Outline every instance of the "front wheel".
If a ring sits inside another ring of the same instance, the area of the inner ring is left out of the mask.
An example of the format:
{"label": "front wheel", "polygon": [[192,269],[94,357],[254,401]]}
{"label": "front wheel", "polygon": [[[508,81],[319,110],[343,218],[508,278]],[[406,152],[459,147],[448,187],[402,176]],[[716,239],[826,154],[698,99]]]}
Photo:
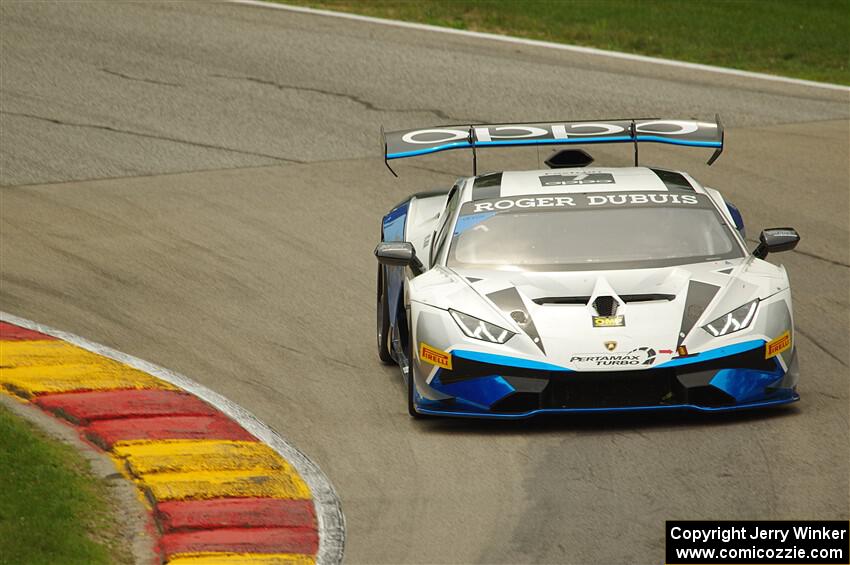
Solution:
{"label": "front wheel", "polygon": [[390,365],[393,361],[389,349],[389,308],[383,267],[379,264],[377,276],[377,333],[376,331],[378,356],[382,363]]}

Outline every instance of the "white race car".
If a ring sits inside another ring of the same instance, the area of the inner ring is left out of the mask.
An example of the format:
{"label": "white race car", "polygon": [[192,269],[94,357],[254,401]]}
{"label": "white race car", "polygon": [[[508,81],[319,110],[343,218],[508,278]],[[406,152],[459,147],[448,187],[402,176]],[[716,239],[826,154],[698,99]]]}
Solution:
{"label": "white race car", "polygon": [[793,228],[765,229],[754,252],[747,249],[741,215],[718,191],[704,186],[684,172],[637,166],[637,144],[649,141],[715,149],[709,164],[723,151],[723,131],[719,123],[655,119],[436,127],[385,133],[385,160],[455,149],[512,145],[623,142],[635,144],[635,167],[591,167],[592,158],[582,150],[564,149],[547,160],[548,170],[493,172],[459,179],[449,191],[414,194],[384,216],[378,248],[377,339],[380,360],[399,364],[408,384],[408,407],[411,415],[519,418],[545,412],[687,409],[718,411],[767,406],[796,401],[798,377],[790,286],[785,269],[764,261],[768,253],[793,249],[800,238]]}

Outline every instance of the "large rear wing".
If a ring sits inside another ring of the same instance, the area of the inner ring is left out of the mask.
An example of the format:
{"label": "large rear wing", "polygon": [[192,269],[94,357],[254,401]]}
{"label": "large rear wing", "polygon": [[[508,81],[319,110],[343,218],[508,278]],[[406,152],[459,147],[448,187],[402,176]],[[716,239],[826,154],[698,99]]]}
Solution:
{"label": "large rear wing", "polygon": [[417,156],[455,149],[473,149],[473,174],[477,174],[477,148],[534,145],[584,144],[593,143],[633,143],[636,167],[638,163],[638,143],[651,142],[716,149],[706,164],[710,165],[722,154],[724,137],[723,129],[718,115],[714,123],[685,120],[663,119],[625,119],[593,121],[459,125],[387,132],[382,131],[385,162],[390,171],[395,174],[389,164],[390,160]]}

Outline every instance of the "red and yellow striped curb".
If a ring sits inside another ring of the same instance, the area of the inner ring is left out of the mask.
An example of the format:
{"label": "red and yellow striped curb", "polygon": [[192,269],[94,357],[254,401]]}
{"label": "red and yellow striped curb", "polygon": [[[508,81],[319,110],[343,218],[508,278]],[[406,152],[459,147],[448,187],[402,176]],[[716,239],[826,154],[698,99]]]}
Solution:
{"label": "red and yellow striped curb", "polygon": [[160,532],[159,549],[162,562],[185,565],[256,564],[313,565],[319,544],[316,513],[310,488],[290,463],[218,409],[164,381],[149,374],[55,338],[0,321],[0,391],[33,404],[78,428],[81,435],[109,453],[122,473],[136,483],[148,502]]}
{"label": "red and yellow striped curb", "polygon": [[216,553],[196,553],[179,555],[169,562],[175,565],[310,565],[314,562],[308,556],[288,554],[238,554],[232,553],[228,554]]}

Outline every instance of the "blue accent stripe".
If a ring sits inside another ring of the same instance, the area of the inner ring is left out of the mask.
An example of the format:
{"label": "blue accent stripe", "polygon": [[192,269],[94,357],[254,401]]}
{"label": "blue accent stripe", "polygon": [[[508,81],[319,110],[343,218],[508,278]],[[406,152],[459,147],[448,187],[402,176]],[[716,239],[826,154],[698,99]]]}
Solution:
{"label": "blue accent stripe", "polygon": [[[509,356],[465,350],[456,349],[451,352],[454,356],[475,362],[536,370],[570,372],[575,370],[556,365],[538,361]],[[702,352],[683,358],[676,358],[652,367],[653,369],[660,368],[667,368],[704,362],[745,352],[764,347],[765,340],[751,340],[744,342],[733,344]]]}
{"label": "blue accent stripe", "polygon": [[409,199],[403,203],[392,210],[384,216],[383,221],[386,230],[386,225],[406,215],[409,207]]}
{"label": "blue accent stripe", "polygon": [[469,404],[476,408],[487,410],[496,402],[515,391],[514,387],[507,382],[502,376],[494,375],[456,382],[448,384],[442,384],[439,372],[431,381],[430,386],[440,392],[455,397],[456,402]]}
{"label": "blue accent stripe", "polygon": [[741,369],[729,368],[718,371],[711,380],[709,384],[723,391],[731,396],[739,403],[754,401],[764,397],[766,388],[780,382],[784,374],[777,361],[774,372],[760,371],[749,369]]}
{"label": "blue accent stripe", "polygon": [[669,361],[656,366],[656,368],[667,368],[703,362],[734,355],[763,347],[766,342],[763,340],[752,340],[730,345],[702,352],[683,358],[675,358]]}
{"label": "blue accent stripe", "polygon": [[568,372],[573,370],[567,368],[543,362],[502,355],[463,350],[453,350],[451,355],[464,359],[476,362],[495,365],[547,371],[553,371]]}
{"label": "blue accent stripe", "polygon": [[729,202],[726,202],[726,206],[728,210],[734,221],[736,229],[743,234],[744,227],[744,223],[743,218],[738,208],[733,204]]}
{"label": "blue accent stripe", "polygon": [[[610,136],[606,137],[555,139],[527,139],[503,140],[484,142],[476,142],[474,147],[538,145],[561,144],[621,143],[635,141],[629,136]],[[454,149],[473,147],[468,141],[462,140],[426,148],[385,154],[387,160],[410,157],[428,154]],[[722,148],[722,142],[714,141],[703,141],[678,139],[653,135],[637,135],[637,142],[652,142],[695,147]]]}
{"label": "blue accent stripe", "polygon": [[468,141],[458,141],[433,147],[387,154],[385,158],[389,160],[393,159],[410,157],[433,153],[451,149],[462,148],[467,148],[472,147]]}
{"label": "blue accent stripe", "polygon": [[637,135],[637,141],[642,142],[652,142],[697,147],[703,147],[718,148],[722,147],[722,143],[715,141],[704,141],[690,140],[671,138],[649,135]]}
{"label": "blue accent stripe", "polygon": [[496,212],[480,212],[478,213],[459,217],[455,225],[454,236],[456,236],[465,231],[474,227],[478,224],[490,218],[496,214]]}
{"label": "blue accent stripe", "polygon": [[574,408],[538,409],[522,413],[512,413],[470,412],[435,410],[417,407],[417,412],[425,415],[509,420],[523,419],[543,414],[609,413],[626,412],[642,412],[680,410],[690,410],[702,412],[728,412],[781,405],[798,401],[801,397],[796,393],[792,393],[790,396],[778,399],[730,406],[714,407],[708,407],[689,404],[677,405],[651,406],[622,407],[610,408]]}

